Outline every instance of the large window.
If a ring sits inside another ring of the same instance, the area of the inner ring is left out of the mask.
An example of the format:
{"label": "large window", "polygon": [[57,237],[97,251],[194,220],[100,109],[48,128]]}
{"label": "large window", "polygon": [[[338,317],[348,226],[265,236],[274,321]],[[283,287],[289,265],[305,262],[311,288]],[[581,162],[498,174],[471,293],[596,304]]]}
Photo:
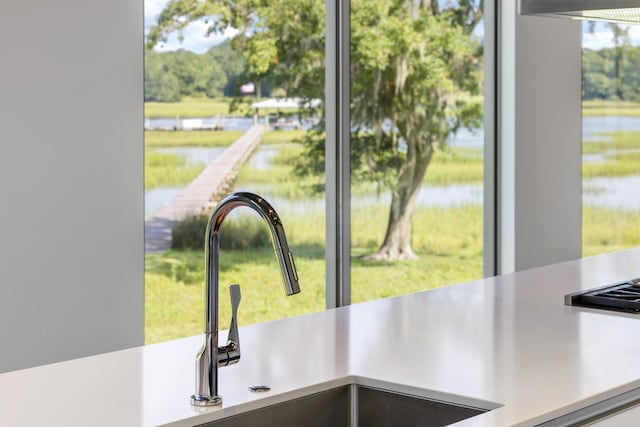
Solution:
{"label": "large window", "polygon": [[[202,333],[204,272],[203,238],[206,215],[225,192],[252,191],[265,197],[280,214],[298,267],[302,294],[284,297],[267,229],[255,213],[247,209],[234,210],[221,228],[221,327],[228,325],[227,283],[242,285],[241,325],[322,310],[332,306],[408,293],[482,277],[483,271],[483,155],[484,19],[483,2],[421,2],[353,0],[348,4],[318,0],[284,0],[257,5],[253,2],[199,2],[147,0],[147,34],[150,46],[145,55],[145,164],[147,243],[158,233],[149,227],[167,219],[167,206],[173,206],[197,175],[213,166],[225,171],[215,160],[257,127],[265,127],[255,150],[227,173],[225,184],[205,205],[204,216],[180,211],[168,220],[174,234],[162,246],[146,245],[146,341],[153,342]],[[336,123],[348,117],[347,130],[336,137]],[[347,190],[349,210],[338,201],[341,190]],[[343,268],[341,277],[325,277],[334,267]],[[347,298],[333,298],[332,293],[347,292]]]}
{"label": "large window", "polygon": [[583,185],[583,254],[587,256],[634,247],[640,245],[640,164],[640,26],[631,26],[608,23],[585,23],[583,39]]}

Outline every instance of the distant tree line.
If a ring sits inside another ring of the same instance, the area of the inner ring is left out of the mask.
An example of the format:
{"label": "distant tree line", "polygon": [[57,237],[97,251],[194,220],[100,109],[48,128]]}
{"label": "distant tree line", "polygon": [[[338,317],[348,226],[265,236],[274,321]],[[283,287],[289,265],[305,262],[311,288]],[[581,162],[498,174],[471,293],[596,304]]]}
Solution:
{"label": "distant tree line", "polygon": [[[239,86],[249,81],[246,61],[238,52],[233,49],[230,41],[211,47],[204,55],[182,50],[160,53],[148,49],[145,54],[145,101],[172,102],[180,101],[184,96],[205,97],[230,97],[239,95]],[[614,47],[597,50],[583,49],[582,83],[583,99],[590,100],[596,99],[640,101],[640,46],[632,46],[627,43],[620,43]],[[269,96],[271,91],[269,79],[264,79],[260,89],[262,95]]]}
{"label": "distant tree line", "polygon": [[231,46],[229,40],[211,48],[203,54],[199,54],[181,49],[177,51],[159,53],[149,49],[145,51],[145,101],[172,102],[180,101],[184,96],[205,97],[212,98],[237,95],[239,86],[248,81],[246,77],[246,62]]}
{"label": "distant tree line", "polygon": [[595,99],[618,100],[640,101],[640,46],[632,46],[628,44],[597,50],[583,49],[583,67],[582,84],[583,98],[588,100]]}
{"label": "distant tree line", "polygon": [[[604,23],[605,27],[611,35],[613,47],[597,50],[583,49],[582,62],[582,91],[583,99],[590,100],[594,99],[640,101],[640,46],[632,47],[629,34],[630,27],[613,23]],[[592,21],[587,23],[588,31],[594,33],[597,24]]]}

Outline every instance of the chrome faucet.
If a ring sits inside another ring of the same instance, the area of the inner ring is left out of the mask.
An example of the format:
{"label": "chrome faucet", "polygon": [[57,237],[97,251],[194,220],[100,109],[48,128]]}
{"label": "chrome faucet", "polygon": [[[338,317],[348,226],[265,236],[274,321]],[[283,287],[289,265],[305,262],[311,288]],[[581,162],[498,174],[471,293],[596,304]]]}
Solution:
{"label": "chrome faucet", "polygon": [[218,366],[222,367],[237,363],[240,358],[240,351],[237,318],[237,311],[240,300],[240,288],[238,284],[230,286],[232,315],[227,344],[218,348],[218,296],[220,228],[227,215],[236,207],[243,206],[252,208],[264,218],[271,232],[275,252],[278,259],[287,295],[292,295],[300,292],[297,274],[292,255],[289,249],[281,220],[271,205],[260,196],[246,192],[236,192],[223,199],[218,205],[209,219],[206,230],[205,255],[206,279],[205,342],[196,358],[196,392],[191,397],[191,404],[195,406],[206,406],[221,405],[222,397],[218,395]]}

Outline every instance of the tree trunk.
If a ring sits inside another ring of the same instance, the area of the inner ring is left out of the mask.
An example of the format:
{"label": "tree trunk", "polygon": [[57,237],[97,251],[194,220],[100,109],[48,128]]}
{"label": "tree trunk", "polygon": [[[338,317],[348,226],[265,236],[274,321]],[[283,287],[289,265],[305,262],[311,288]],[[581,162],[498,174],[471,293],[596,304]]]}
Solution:
{"label": "tree trunk", "polygon": [[429,144],[421,150],[414,150],[410,149],[400,171],[396,185],[392,189],[392,198],[387,229],[384,242],[376,253],[363,257],[368,260],[383,260],[416,259],[419,257],[414,253],[411,244],[412,227],[411,220],[414,212],[416,199],[418,193],[428,166],[433,154],[433,146]]}

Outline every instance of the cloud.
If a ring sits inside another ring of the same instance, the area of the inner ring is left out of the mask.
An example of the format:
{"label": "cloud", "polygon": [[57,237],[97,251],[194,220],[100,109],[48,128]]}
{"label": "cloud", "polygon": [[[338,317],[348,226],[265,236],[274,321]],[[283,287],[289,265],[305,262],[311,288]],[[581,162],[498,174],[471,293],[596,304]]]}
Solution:
{"label": "cloud", "polygon": [[169,0],[144,0],[144,18],[145,34],[149,28],[157,22],[158,17],[168,1]]}
{"label": "cloud", "polygon": [[[168,38],[166,42],[160,43],[154,47],[155,51],[160,52],[173,51],[181,49],[192,51],[196,53],[204,53],[213,46],[219,44],[226,39],[234,36],[238,32],[232,28],[227,28],[223,34],[215,34],[207,35],[208,25],[201,21],[197,21],[189,24],[182,32],[183,40],[180,41],[177,33],[171,34]],[[151,27],[157,23],[158,17],[166,5],[169,0],[144,0],[144,11],[145,33],[147,33]]]}
{"label": "cloud", "polygon": [[208,25],[200,21],[190,23],[184,30],[183,35],[184,38],[182,42],[178,39],[178,34],[172,34],[166,42],[158,44],[153,50],[160,52],[173,51],[183,49],[199,53],[204,53],[213,46],[219,44],[226,39],[234,36],[238,32],[228,27],[223,34],[216,34],[206,35]]}
{"label": "cloud", "polygon": [[587,48],[593,50],[599,50],[605,48],[613,47],[613,43],[611,35],[609,32],[602,31],[592,33],[584,32],[582,44],[583,48]]}
{"label": "cloud", "polygon": [[[583,26],[583,47],[594,50],[599,50],[605,48],[609,48],[614,46],[612,31],[603,24],[596,24],[593,32],[589,32],[586,25]],[[636,46],[640,45],[640,26],[636,25],[628,25],[629,33],[629,37],[632,45]]]}

